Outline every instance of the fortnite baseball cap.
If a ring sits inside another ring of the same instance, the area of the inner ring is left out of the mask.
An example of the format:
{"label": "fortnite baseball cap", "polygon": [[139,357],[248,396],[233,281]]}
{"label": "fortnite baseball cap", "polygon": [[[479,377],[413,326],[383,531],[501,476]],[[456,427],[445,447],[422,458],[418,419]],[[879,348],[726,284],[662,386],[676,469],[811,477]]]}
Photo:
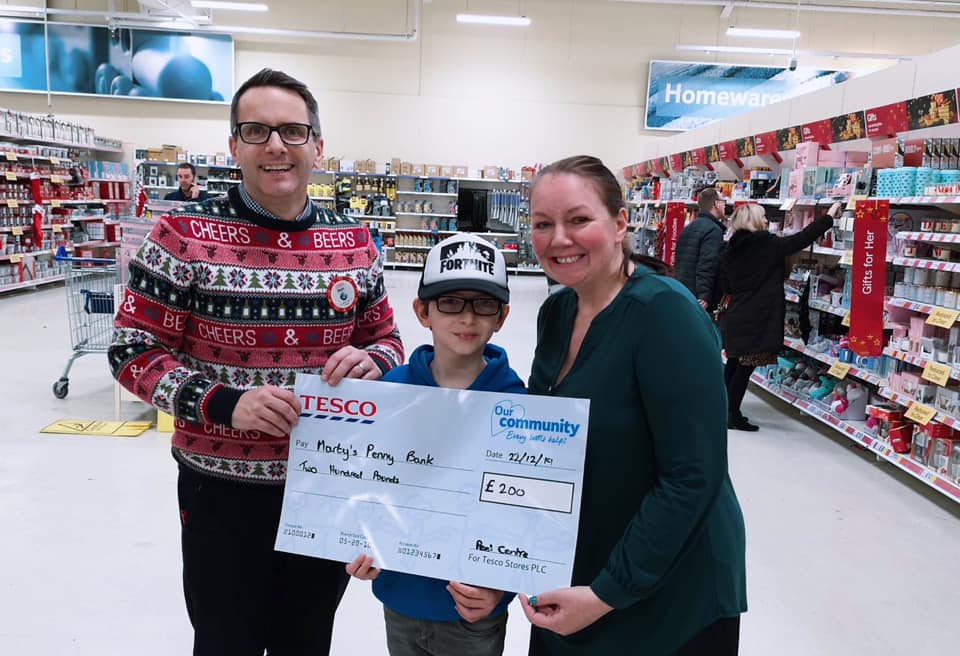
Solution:
{"label": "fortnite baseball cap", "polygon": [[428,300],[450,292],[468,290],[486,293],[504,303],[509,303],[509,293],[505,260],[498,248],[489,242],[471,233],[461,233],[446,238],[432,247],[427,255],[418,290],[418,297],[422,300]]}

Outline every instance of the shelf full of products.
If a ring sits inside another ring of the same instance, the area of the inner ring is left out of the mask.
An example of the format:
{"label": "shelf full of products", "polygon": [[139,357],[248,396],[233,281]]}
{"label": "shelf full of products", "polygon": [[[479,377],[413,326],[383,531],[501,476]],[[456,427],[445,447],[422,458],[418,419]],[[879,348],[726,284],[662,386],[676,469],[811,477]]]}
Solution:
{"label": "shelf full of products", "polygon": [[[853,438],[891,463],[953,499],[960,501],[960,323],[960,242],[953,235],[960,232],[960,205],[948,204],[941,207],[903,207],[893,204],[890,210],[883,326],[883,352],[867,358],[852,351],[847,334],[852,297],[851,262],[859,254],[853,239],[855,218],[839,221],[820,249],[813,249],[793,265],[785,285],[785,296],[795,302],[808,295],[811,331],[805,343],[800,337],[798,313],[804,311],[796,302],[787,304],[785,351],[777,365],[756,372],[752,382],[778,394],[793,405]],[[821,256],[817,262],[810,261],[809,255]]]}
{"label": "shelf full of products", "polygon": [[[87,153],[91,151],[113,153],[113,148],[62,145],[62,140],[21,137],[14,140],[0,142],[0,293],[25,289],[63,280],[62,266],[52,257],[60,245],[82,255],[112,257],[120,235],[119,221],[129,210],[131,188],[129,168],[122,162],[88,158]],[[0,110],[0,119],[6,110]]]}

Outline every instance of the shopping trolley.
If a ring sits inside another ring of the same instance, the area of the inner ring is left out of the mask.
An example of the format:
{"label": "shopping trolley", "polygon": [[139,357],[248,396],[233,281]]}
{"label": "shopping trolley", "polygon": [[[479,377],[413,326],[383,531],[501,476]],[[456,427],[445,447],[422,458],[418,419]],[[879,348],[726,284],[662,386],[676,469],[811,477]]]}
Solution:
{"label": "shopping trolley", "polygon": [[61,246],[56,253],[55,260],[65,265],[65,286],[67,298],[67,307],[73,353],[69,359],[61,377],[52,385],[55,398],[64,399],[69,393],[69,372],[75,360],[84,354],[93,353],[106,353],[112,341],[114,329],[115,301],[114,290],[119,281],[116,260],[103,258],[73,257]]}

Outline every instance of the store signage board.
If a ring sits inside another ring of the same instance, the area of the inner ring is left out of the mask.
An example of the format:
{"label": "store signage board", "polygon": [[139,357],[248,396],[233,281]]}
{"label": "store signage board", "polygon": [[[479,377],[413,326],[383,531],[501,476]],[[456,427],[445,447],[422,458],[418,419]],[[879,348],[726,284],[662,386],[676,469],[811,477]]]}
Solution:
{"label": "store signage board", "polygon": [[883,349],[883,316],[885,299],[884,294],[886,283],[886,255],[890,201],[886,199],[857,201],[854,228],[854,238],[851,297],[851,323],[849,332],[850,348],[860,356],[881,356]]}
{"label": "store signage board", "polygon": [[867,138],[874,138],[891,137],[901,132],[908,130],[909,124],[907,113],[907,105],[906,101],[899,102],[869,109],[865,111]]}
{"label": "store signage board", "polygon": [[683,131],[696,128],[790,98],[831,86],[851,78],[851,73],[799,67],[792,72],[786,68],[710,63],[652,60],[649,67],[645,129]]}
{"label": "store signage board", "polygon": [[756,155],[754,137],[744,137],[736,140],[737,148],[737,154],[739,158],[749,157]]}
{"label": "store signage board", "polygon": [[234,38],[228,34],[179,32],[125,28],[111,29],[105,26],[61,23],[48,23],[46,40],[43,23],[0,19],[0,86],[0,90],[9,91],[121,97],[188,102],[229,103],[234,87]]}
{"label": "store signage board", "polygon": [[666,230],[664,242],[664,254],[663,259],[671,268],[675,262],[676,247],[679,236],[684,227],[685,217],[685,204],[682,202],[668,202],[667,207],[665,220],[666,224]]}
{"label": "store signage board", "polygon": [[736,139],[718,144],[719,161],[730,161],[736,159],[738,154]]}
{"label": "store signage board", "polygon": [[960,316],[960,312],[953,310],[938,307],[929,315],[925,322],[927,324],[947,329],[952,328],[954,324]]}
{"label": "store signage board", "polygon": [[940,386],[946,386],[951,376],[951,367],[937,362],[930,361],[925,364],[922,373],[921,378]]}
{"label": "store signage board", "polygon": [[837,361],[831,366],[827,373],[841,380],[844,379],[851,369],[851,365]]}
{"label": "store signage board", "polygon": [[906,418],[922,425],[927,425],[937,415],[935,408],[915,402],[910,405],[908,410],[905,414]]}
{"label": "store signage board", "polygon": [[822,144],[833,143],[833,128],[832,119],[825,119],[802,125],[802,140],[805,142],[816,142]]}
{"label": "store signage board", "polygon": [[756,155],[770,155],[779,152],[779,145],[777,131],[771,131],[756,135],[754,138]]}
{"label": "store signage board", "polygon": [[705,167],[708,163],[707,148],[697,148],[692,151],[692,161],[694,166],[698,166]]}
{"label": "store signage board", "polygon": [[684,167],[681,154],[673,154],[669,156],[669,169],[673,171],[682,171]]}
{"label": "store signage board", "polygon": [[777,129],[778,150],[781,152],[792,150],[802,141],[802,126],[797,126]]}
{"label": "store signage board", "polygon": [[909,129],[913,130],[958,123],[957,90],[951,89],[946,91],[919,97],[906,101],[909,124]]}
{"label": "store signage board", "polygon": [[833,136],[832,143],[837,143],[860,139],[866,137],[865,117],[863,111],[857,111],[830,118]]}

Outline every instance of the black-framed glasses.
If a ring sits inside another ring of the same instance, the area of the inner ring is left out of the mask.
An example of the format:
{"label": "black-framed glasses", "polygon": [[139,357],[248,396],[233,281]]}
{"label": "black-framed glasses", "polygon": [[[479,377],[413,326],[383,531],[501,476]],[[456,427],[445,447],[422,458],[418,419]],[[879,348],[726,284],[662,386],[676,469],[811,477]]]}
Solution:
{"label": "black-framed glasses", "polygon": [[313,130],[311,125],[299,123],[287,123],[276,126],[272,126],[257,122],[239,122],[236,127],[236,133],[243,142],[253,145],[259,145],[268,142],[273,132],[277,133],[283,142],[288,145],[303,145],[308,141]]}
{"label": "black-framed glasses", "polygon": [[474,314],[478,316],[492,316],[498,314],[501,310],[502,305],[500,301],[496,299],[487,297],[478,297],[469,299],[455,296],[439,296],[435,300],[438,311],[447,314],[457,314],[462,313],[468,303],[469,303]]}

